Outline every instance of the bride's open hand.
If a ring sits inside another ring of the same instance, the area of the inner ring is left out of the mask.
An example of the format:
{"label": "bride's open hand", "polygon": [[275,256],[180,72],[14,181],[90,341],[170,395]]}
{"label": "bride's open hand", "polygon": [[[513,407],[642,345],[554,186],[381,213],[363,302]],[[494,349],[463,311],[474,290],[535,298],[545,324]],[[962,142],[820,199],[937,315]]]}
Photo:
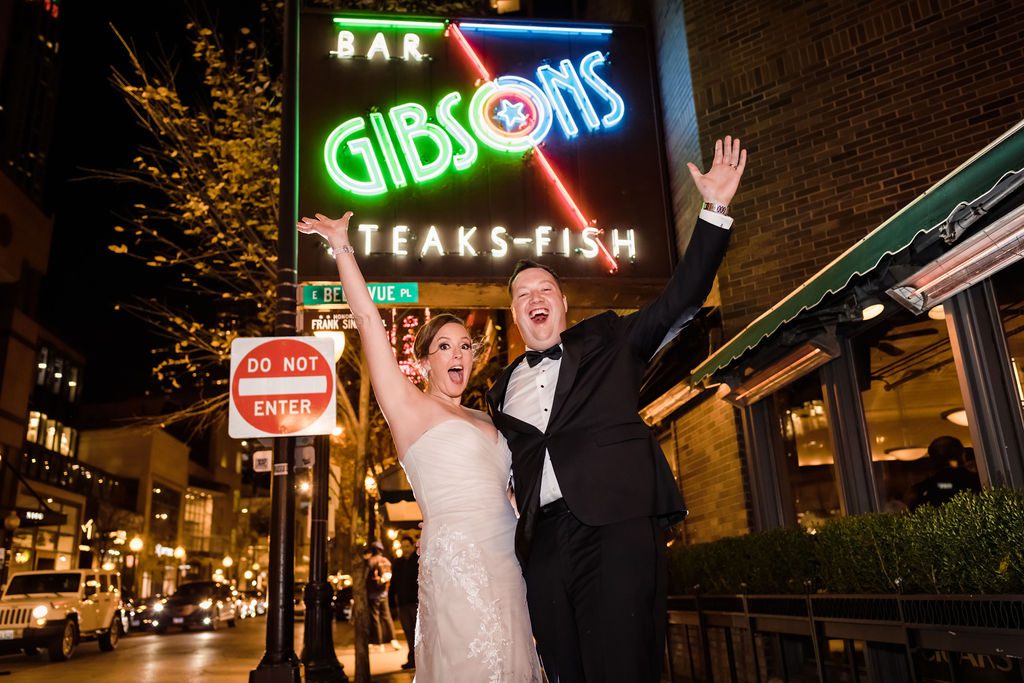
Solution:
{"label": "bride's open hand", "polygon": [[348,233],[349,222],[353,212],[349,211],[339,218],[333,219],[317,212],[314,219],[304,217],[295,225],[299,231],[306,234],[318,234],[325,238],[332,246],[340,246],[349,244]]}

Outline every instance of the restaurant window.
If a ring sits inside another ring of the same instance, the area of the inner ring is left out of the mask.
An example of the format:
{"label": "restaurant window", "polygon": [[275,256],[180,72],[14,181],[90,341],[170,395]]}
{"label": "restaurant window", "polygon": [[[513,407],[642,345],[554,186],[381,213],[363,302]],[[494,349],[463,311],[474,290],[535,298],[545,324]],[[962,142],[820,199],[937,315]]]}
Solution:
{"label": "restaurant window", "polygon": [[[66,518],[62,525],[40,527],[22,526],[14,534],[12,540],[13,556],[12,571],[24,571],[44,569],[67,569],[77,566],[80,510],[80,504],[72,501],[54,497],[44,496],[45,507],[54,512],[63,513]],[[20,508],[35,510],[44,509],[39,499],[22,484],[17,492],[16,505]]]}
{"label": "restaurant window", "polygon": [[943,310],[940,305],[925,315],[915,316],[908,312],[900,311],[855,340],[859,379],[879,501],[884,511],[910,510],[927,501],[939,505],[963,489],[979,490],[980,486],[960,388]]}
{"label": "restaurant window", "polygon": [[773,399],[782,442],[784,459],[789,481],[788,497],[793,507],[797,524],[808,529],[817,528],[830,518],[840,515],[840,502],[834,470],[834,458],[830,428],[825,409],[820,381],[817,373],[812,373],[775,393]]}
{"label": "restaurant window", "polygon": [[1013,374],[1012,379],[1019,399],[1024,406],[1024,262],[1019,262],[997,274],[992,279],[1010,357],[1010,364]]}

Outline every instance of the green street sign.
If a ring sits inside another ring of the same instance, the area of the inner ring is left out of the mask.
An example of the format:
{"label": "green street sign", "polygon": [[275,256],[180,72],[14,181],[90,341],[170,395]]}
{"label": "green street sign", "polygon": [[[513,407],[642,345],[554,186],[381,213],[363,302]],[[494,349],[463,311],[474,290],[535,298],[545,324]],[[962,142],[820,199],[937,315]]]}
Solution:
{"label": "green street sign", "polygon": [[[413,304],[418,303],[418,283],[368,283],[367,287],[373,302],[379,305],[406,304]],[[302,289],[302,306],[324,308],[347,304],[342,285],[337,284],[303,284]]]}

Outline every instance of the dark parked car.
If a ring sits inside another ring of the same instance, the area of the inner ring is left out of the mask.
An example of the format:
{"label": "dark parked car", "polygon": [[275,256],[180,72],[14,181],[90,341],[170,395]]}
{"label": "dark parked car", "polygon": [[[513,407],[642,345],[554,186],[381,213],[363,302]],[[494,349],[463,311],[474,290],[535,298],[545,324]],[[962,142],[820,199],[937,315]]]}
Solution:
{"label": "dark parked car", "polygon": [[126,607],[128,614],[129,628],[133,631],[145,630],[153,628],[153,623],[154,619],[158,619],[164,607],[165,598],[159,594],[145,599],[132,599]]}
{"label": "dark parked car", "polygon": [[181,628],[185,630],[196,628],[215,630],[225,623],[230,627],[235,627],[237,618],[236,601],[229,584],[211,581],[201,581],[181,584],[177,591],[164,602],[159,618],[153,620],[153,627],[159,633],[164,633],[169,628]]}

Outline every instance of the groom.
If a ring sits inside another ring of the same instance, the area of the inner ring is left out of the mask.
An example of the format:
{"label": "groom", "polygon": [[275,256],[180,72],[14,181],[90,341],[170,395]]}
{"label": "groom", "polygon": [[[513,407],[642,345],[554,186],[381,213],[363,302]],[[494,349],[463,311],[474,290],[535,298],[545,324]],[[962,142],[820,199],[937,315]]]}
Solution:
{"label": "groom", "polygon": [[516,535],[516,551],[524,570],[533,629],[545,671],[551,683],[658,681],[664,649],[666,582],[662,529],[683,519],[687,511],[655,436],[637,415],[640,382],[651,356],[701,308],[726,249],[732,219],[726,215],[747,161],[739,140],[716,141],[713,165],[705,175],[688,163],[692,178],[705,201],[688,249],[662,294],[638,312],[623,317],[609,311],[566,329],[567,304],[557,275],[547,267],[529,260],[519,261],[509,281],[512,316],[529,350],[506,367],[487,396],[489,411],[511,447],[515,496],[520,515]]}

